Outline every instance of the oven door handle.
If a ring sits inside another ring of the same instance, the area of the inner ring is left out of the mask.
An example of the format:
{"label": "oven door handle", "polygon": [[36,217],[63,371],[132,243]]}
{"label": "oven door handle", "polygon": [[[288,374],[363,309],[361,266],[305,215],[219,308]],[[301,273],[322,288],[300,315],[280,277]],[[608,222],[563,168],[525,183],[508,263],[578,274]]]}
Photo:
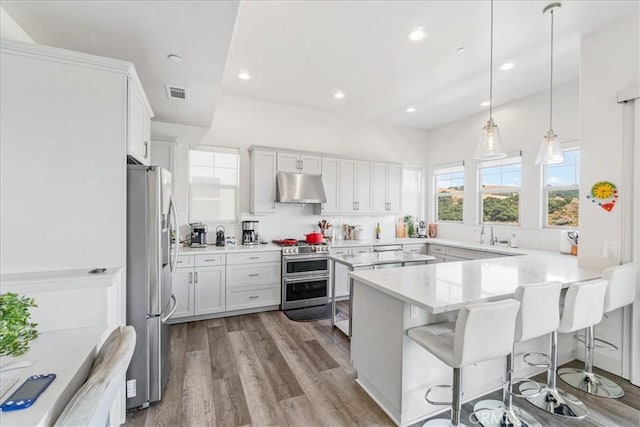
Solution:
{"label": "oven door handle", "polygon": [[289,278],[285,278],[283,279],[285,284],[294,283],[310,282],[315,281],[321,281],[326,280],[327,282],[330,278],[330,276],[328,275],[323,275],[319,276],[309,276],[303,277]]}
{"label": "oven door handle", "polygon": [[287,262],[293,262],[301,260],[320,260],[318,261],[327,260],[328,262],[328,256],[309,255],[307,256],[290,256],[292,257],[287,256],[283,257],[284,261]]}

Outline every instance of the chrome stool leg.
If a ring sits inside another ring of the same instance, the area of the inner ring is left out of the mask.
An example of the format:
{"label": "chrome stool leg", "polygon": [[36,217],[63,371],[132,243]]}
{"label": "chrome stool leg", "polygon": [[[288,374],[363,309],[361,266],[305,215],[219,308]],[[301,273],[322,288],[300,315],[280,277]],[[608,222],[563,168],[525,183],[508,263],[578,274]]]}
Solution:
{"label": "chrome stool leg", "polygon": [[[505,384],[503,388],[503,400],[484,400],[477,402],[474,406],[474,415],[479,422],[484,427],[504,427],[508,426],[521,427],[541,427],[541,424],[532,416],[527,412],[518,407],[513,405],[513,352],[506,356]],[[540,389],[536,390],[539,394]]]}
{"label": "chrome stool leg", "polygon": [[624,394],[622,388],[612,381],[597,374],[593,373],[593,361],[595,346],[594,326],[589,326],[585,332],[585,365],[584,369],[570,368],[562,368],[558,370],[558,375],[565,383],[582,391],[596,396],[608,398],[621,398]]}
{"label": "chrome stool leg", "polygon": [[[452,400],[451,405],[451,419],[433,419],[423,424],[423,427],[467,427],[467,425],[460,422],[462,401],[462,368],[453,368]],[[446,404],[430,401],[425,395],[425,399],[430,403],[435,404]]]}
{"label": "chrome stool leg", "polygon": [[[530,403],[547,412],[564,417],[579,419],[583,418],[587,415],[588,411],[584,403],[574,396],[557,388],[556,381],[558,358],[557,348],[558,332],[554,331],[551,335],[551,350],[549,367],[547,373],[547,385],[542,387],[541,391],[538,395],[526,398]],[[525,384],[520,385],[520,392],[524,394],[529,390]]]}

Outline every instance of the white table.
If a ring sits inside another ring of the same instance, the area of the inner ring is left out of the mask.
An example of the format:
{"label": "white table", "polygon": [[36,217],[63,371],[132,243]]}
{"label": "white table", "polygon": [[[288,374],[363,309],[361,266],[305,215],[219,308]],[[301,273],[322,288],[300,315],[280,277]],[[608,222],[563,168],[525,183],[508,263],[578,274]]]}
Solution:
{"label": "white table", "polygon": [[69,401],[84,382],[87,377],[95,356],[97,346],[106,330],[106,326],[88,327],[44,332],[30,345],[30,349],[27,353],[16,360],[28,360],[33,363],[25,368],[8,371],[0,374],[0,381],[4,381],[12,377],[20,377],[19,382],[8,392],[2,397],[2,401],[9,397],[13,391],[19,387],[27,377],[37,374],[56,374],[56,378],[40,396],[31,407],[21,410],[6,412],[0,412],[0,426],[48,426],[54,423]]}
{"label": "white table", "polygon": [[388,252],[378,252],[354,254],[334,255],[328,256],[331,263],[332,308],[331,323],[332,327],[336,327],[350,337],[352,336],[352,313],[353,307],[351,295],[353,294],[353,278],[349,278],[350,293],[349,291],[349,315],[347,320],[336,321],[336,274],[335,263],[344,264],[350,272],[362,268],[378,268],[400,266],[424,264],[435,259],[435,257],[416,253],[397,251],[390,251]]}

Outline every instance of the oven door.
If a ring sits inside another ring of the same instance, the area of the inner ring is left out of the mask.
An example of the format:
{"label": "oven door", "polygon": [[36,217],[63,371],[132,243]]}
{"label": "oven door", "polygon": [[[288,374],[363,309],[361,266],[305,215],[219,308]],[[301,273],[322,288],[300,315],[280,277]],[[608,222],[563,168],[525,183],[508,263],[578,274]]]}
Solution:
{"label": "oven door", "polygon": [[329,275],[329,262],[327,256],[310,255],[308,256],[303,256],[283,257],[283,270],[282,274],[284,278],[290,278]]}
{"label": "oven door", "polygon": [[282,301],[282,309],[284,310],[328,304],[329,276],[313,277],[287,279],[283,280]]}

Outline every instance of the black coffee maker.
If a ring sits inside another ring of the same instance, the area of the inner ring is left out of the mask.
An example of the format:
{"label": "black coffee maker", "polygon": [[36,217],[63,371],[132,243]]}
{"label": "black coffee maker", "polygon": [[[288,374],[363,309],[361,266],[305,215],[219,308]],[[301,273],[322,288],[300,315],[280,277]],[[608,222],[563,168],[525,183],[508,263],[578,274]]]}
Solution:
{"label": "black coffee maker", "polygon": [[242,245],[255,245],[259,244],[259,240],[258,227],[259,221],[242,221]]}
{"label": "black coffee maker", "polygon": [[190,246],[195,248],[198,247],[207,247],[207,225],[200,223],[191,223],[191,233]]}
{"label": "black coffee maker", "polygon": [[216,229],[216,246],[225,246],[225,229],[222,225],[218,225]]}

